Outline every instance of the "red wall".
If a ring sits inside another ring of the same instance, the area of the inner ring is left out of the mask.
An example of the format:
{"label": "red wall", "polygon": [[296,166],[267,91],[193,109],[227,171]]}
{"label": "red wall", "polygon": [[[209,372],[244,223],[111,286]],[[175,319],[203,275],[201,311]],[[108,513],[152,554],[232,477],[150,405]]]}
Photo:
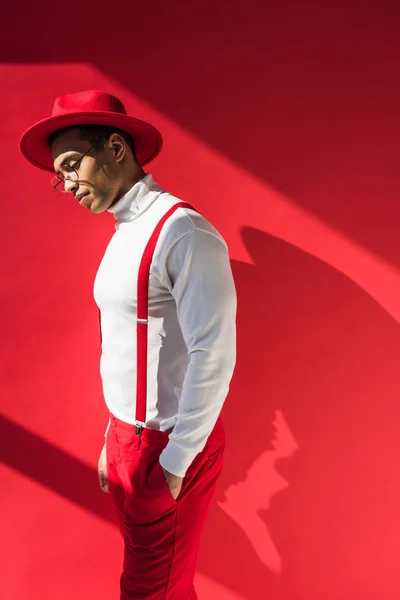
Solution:
{"label": "red wall", "polygon": [[197,578],[200,600],[397,600],[400,596],[398,557],[400,487],[399,478],[400,243],[400,218],[398,153],[400,89],[399,78],[399,8],[392,2],[238,2],[222,3],[152,2],[149,9],[123,0],[114,12],[73,0],[64,7],[46,1],[34,6],[8,5],[0,27],[1,191],[1,334],[0,505],[2,600],[66,600],[72,598],[116,599],[122,548],[107,498],[98,491],[95,469],[106,420],[98,371],[99,345],[96,310],[92,297],[93,278],[114,224],[112,215],[94,216],[51,190],[48,177],[20,159],[17,142],[22,131],[35,120],[48,115],[56,95],[89,88],[107,89],[123,98],[130,113],[152,121],[163,131],[166,147],[151,169],[160,184],[194,204],[219,227],[230,246],[239,299],[239,360],[225,412],[229,443],[226,467],[204,537]]}

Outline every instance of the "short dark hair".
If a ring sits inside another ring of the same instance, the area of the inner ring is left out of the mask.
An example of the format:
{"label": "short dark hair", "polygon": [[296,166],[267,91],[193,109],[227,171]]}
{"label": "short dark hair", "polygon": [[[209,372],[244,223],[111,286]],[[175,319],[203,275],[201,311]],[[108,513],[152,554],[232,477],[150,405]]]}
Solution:
{"label": "short dark hair", "polygon": [[136,161],[135,146],[135,142],[131,135],[124,131],[111,126],[99,125],[77,125],[58,130],[51,135],[48,140],[48,145],[51,147],[55,140],[61,133],[70,129],[78,129],[80,134],[80,138],[88,141],[98,149],[101,149],[113,133],[116,133],[122,137],[130,149]]}

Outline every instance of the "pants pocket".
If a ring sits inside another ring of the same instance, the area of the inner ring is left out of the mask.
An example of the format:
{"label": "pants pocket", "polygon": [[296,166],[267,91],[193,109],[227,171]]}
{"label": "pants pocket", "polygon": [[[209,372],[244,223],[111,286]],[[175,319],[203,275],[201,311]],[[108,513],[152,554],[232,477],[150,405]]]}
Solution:
{"label": "pants pocket", "polygon": [[159,455],[157,455],[148,466],[147,483],[148,488],[147,493],[149,502],[154,502],[160,505],[169,507],[177,505],[177,500],[175,500],[171,493],[161,465],[159,461]]}

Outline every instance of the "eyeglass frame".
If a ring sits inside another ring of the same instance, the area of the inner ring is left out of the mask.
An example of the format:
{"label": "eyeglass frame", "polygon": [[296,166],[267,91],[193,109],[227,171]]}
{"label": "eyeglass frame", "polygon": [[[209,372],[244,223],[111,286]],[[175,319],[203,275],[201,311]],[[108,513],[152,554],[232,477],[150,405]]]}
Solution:
{"label": "eyeglass frame", "polygon": [[[61,193],[70,193],[65,190],[61,190],[57,189],[58,185],[65,182],[67,180],[76,182],[79,181],[79,175],[76,168],[79,168],[80,164],[84,157],[88,155],[91,150],[97,145],[94,142],[87,151],[76,161],[69,167],[75,172],[77,179],[75,180],[68,176],[64,177],[65,176],[60,176],[56,174],[51,180],[51,184],[54,190],[58,191]],[[58,178],[58,182],[55,184],[53,184],[53,181]]]}

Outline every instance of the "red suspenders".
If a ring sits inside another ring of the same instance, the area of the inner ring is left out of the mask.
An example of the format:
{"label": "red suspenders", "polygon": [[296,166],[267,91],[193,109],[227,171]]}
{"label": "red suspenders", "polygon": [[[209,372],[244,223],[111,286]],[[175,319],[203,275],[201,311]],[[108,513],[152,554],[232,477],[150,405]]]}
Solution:
{"label": "red suspenders", "polygon": [[147,397],[147,368],[148,346],[148,307],[149,285],[149,276],[151,264],[156,245],[160,235],[163,226],[170,216],[179,208],[188,208],[194,210],[190,205],[185,202],[179,202],[170,208],[158,223],[147,244],[142,257],[138,273],[137,290],[137,373],[136,396],[136,433],[140,434],[145,425]]}

